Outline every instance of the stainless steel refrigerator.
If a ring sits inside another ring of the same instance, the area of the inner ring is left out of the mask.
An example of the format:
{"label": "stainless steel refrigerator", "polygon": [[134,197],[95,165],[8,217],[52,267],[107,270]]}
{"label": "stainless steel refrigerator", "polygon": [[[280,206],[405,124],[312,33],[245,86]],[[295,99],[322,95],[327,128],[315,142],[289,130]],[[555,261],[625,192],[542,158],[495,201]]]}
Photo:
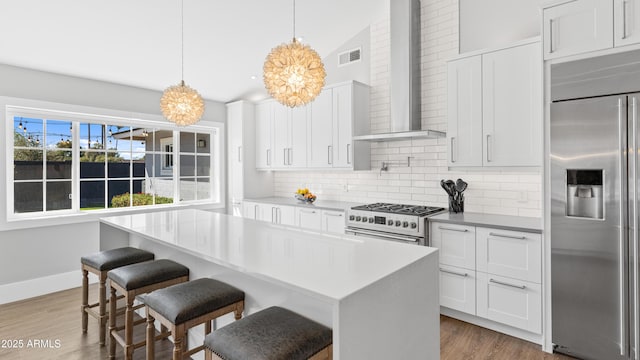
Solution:
{"label": "stainless steel refrigerator", "polygon": [[638,359],[639,338],[638,281],[638,225],[640,206],[640,160],[638,154],[640,143],[640,64],[640,53],[636,52],[634,58],[619,55],[551,66],[550,146],[551,208],[552,340],[557,351],[581,358],[603,360]]}

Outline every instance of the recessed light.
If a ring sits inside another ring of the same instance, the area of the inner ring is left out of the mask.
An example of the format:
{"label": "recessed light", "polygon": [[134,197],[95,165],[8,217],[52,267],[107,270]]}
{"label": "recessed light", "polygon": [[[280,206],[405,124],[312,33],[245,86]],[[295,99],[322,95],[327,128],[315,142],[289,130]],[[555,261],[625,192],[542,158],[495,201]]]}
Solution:
{"label": "recessed light", "polygon": [[255,75],[253,75],[251,76],[250,77],[251,80],[256,80],[257,78],[257,76]]}

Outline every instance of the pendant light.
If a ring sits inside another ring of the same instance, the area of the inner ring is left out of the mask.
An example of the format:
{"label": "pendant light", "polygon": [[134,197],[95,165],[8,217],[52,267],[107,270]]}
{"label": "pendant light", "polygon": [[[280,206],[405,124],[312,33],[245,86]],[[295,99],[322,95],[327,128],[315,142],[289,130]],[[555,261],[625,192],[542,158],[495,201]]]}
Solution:
{"label": "pendant light", "polygon": [[164,92],[160,101],[160,105],[163,115],[169,120],[180,126],[185,126],[194,124],[198,122],[204,113],[204,101],[198,92],[185,84],[184,79],[184,19],[183,0],[180,0],[181,14],[181,82],[177,85],[168,87]]}
{"label": "pendant light", "polygon": [[316,51],[309,46],[299,42],[295,33],[295,0],[293,0],[293,41],[288,44],[282,44],[272,50],[266,59],[263,68],[263,76],[265,87],[271,96],[284,105],[291,107],[301,106],[313,101],[323,88],[326,74],[322,60]]}

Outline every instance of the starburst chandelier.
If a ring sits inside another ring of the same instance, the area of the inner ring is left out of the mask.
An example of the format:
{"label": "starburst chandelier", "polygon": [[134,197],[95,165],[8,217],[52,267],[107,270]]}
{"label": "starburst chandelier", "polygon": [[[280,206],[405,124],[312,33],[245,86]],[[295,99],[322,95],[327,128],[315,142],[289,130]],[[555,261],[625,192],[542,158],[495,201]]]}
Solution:
{"label": "starburst chandelier", "polygon": [[284,105],[291,107],[301,106],[313,101],[323,88],[326,74],[322,60],[316,51],[309,46],[301,43],[297,40],[295,33],[295,0],[293,0],[293,41],[288,44],[282,44],[272,50],[266,59],[263,68],[263,76],[265,87],[271,96]]}
{"label": "starburst chandelier", "polygon": [[177,85],[170,86],[164,92],[160,101],[160,105],[163,115],[169,120],[180,126],[185,126],[194,124],[198,122],[204,113],[204,101],[198,92],[194,89],[186,85],[184,81],[184,21],[183,0],[180,1],[181,11],[181,82]]}

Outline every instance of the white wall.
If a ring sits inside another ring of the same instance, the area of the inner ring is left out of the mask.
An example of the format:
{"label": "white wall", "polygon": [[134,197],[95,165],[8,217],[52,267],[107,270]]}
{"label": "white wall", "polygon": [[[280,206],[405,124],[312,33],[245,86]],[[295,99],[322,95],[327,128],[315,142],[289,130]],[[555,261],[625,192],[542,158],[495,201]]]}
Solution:
{"label": "white wall", "polygon": [[[367,84],[370,82],[370,70],[371,64],[370,43],[370,28],[367,27],[323,59],[323,63],[327,74],[325,81],[328,84],[332,84],[352,80],[358,81]],[[361,47],[361,59],[360,61],[341,66],[339,66],[339,59],[338,55],[343,52],[353,50]]]}
{"label": "white wall", "polygon": [[[386,201],[447,206],[447,196],[439,184],[440,179],[455,179],[459,177],[469,182],[469,188],[466,193],[465,211],[476,212],[541,217],[541,170],[526,171],[448,171],[446,164],[446,139],[434,140],[417,140],[386,142],[372,145],[372,171],[356,172],[325,171],[311,172],[275,172],[275,191],[277,196],[291,197],[296,188],[307,187],[322,199],[362,202]],[[422,0],[422,127],[446,131],[447,107],[446,60],[458,53],[458,0]],[[373,133],[389,131],[389,19],[371,25],[371,125]],[[389,172],[380,173],[377,169],[382,161],[392,162]],[[411,167],[406,166],[407,156],[413,157]]]}
{"label": "white wall", "polygon": [[539,35],[541,23],[541,4],[549,0],[459,0],[460,16],[460,53],[486,48],[498,47],[519,40]]}
{"label": "white wall", "polygon": [[[98,251],[99,247],[99,226],[96,220],[89,222],[47,226],[38,226],[44,223],[29,223],[35,227],[20,229],[20,225],[6,223],[6,162],[11,160],[6,158],[5,148],[3,144],[0,149],[0,301],[3,299],[1,294],[8,284],[74,271],[78,272],[77,285],[80,285],[79,259],[83,255]],[[159,102],[162,92],[32,70],[0,64],[0,96],[14,97],[127,111],[160,115]],[[207,101],[204,121],[226,122],[226,109],[223,103]],[[4,125],[6,115],[3,106],[0,110],[0,119]],[[5,139],[5,126],[0,126],[0,139]]]}

